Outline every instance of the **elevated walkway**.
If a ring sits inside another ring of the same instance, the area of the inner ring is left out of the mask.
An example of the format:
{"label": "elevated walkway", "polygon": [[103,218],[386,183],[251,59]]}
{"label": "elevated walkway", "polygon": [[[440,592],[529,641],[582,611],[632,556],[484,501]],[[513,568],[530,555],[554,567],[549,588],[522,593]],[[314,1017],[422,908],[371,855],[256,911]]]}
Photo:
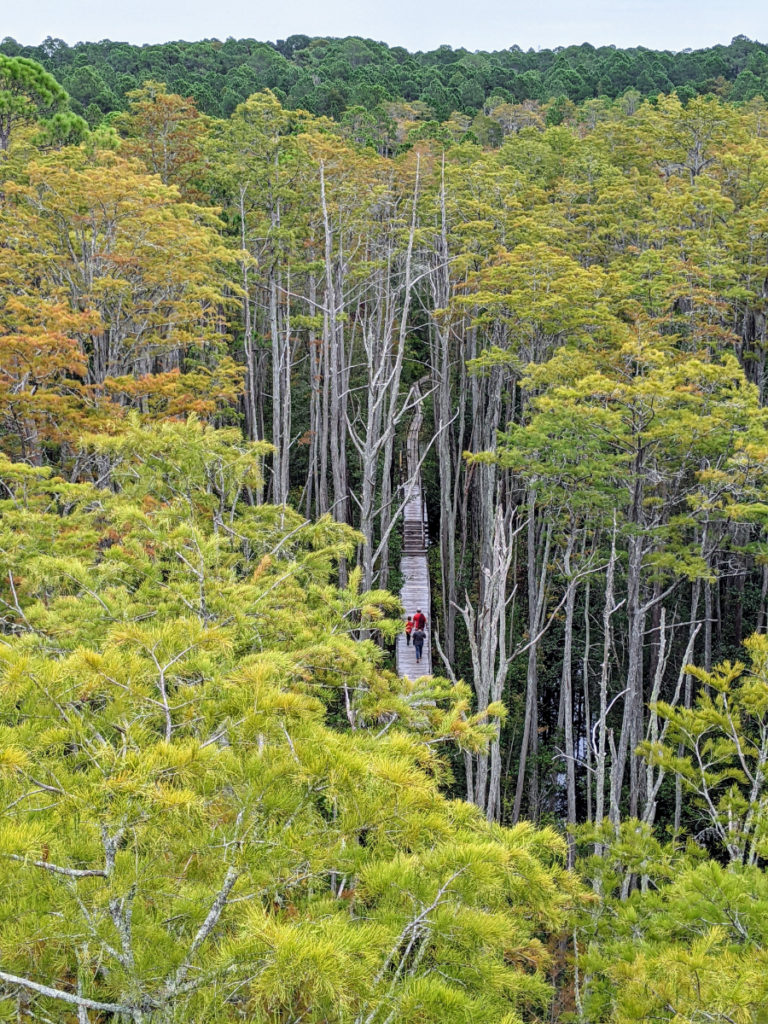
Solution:
{"label": "elevated walkway", "polygon": [[406,615],[413,615],[419,607],[427,618],[427,631],[421,663],[417,664],[413,645],[407,645],[404,632],[398,636],[396,652],[397,675],[412,679],[432,674],[431,634],[432,630],[430,584],[427,562],[428,527],[426,508],[423,496],[419,463],[419,434],[423,418],[420,404],[409,429],[407,443],[405,492],[408,496],[403,515],[403,553],[400,563],[403,584],[400,595]]}

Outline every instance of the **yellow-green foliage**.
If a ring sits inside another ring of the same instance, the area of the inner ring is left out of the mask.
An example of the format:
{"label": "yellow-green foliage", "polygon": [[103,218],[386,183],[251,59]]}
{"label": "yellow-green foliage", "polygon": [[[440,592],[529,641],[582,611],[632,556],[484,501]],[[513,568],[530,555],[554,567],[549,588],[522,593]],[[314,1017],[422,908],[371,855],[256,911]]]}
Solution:
{"label": "yellow-green foliage", "polygon": [[582,1020],[623,1024],[659,1021],[668,1024],[698,1024],[703,1021],[744,1024],[759,1024],[766,1019],[768,1004],[768,963],[765,950],[768,915],[768,881],[763,871],[754,867],[723,867],[711,861],[688,867],[678,856],[678,872],[671,884],[645,892],[635,891],[625,902],[603,907],[601,924],[583,930],[584,947],[580,959]]}
{"label": "yellow-green foliage", "polygon": [[552,831],[489,826],[475,808],[441,795],[444,741],[481,747],[487,726],[468,715],[468,692],[443,681],[404,683],[380,667],[380,650],[371,639],[358,641],[357,630],[392,635],[399,603],[386,592],[359,594],[355,574],[344,590],[334,585],[335,560],[350,553],[357,535],[327,520],[311,525],[289,510],[247,504],[247,486],[257,485],[259,449],[191,422],[146,431],[134,423],[114,439],[87,441],[112,458],[114,491],[67,484],[43,472],[3,463],[3,543],[10,570],[2,588],[7,630],[0,643],[0,972],[54,988],[59,997],[4,983],[0,1020],[15,1020],[29,1004],[42,1019],[75,1019],[61,994],[112,1006],[125,1021],[386,1022],[515,1021],[541,1019],[548,1002],[546,935],[560,932],[579,897],[579,885],[562,868],[563,843]]}
{"label": "yellow-green foliage", "polygon": [[766,787],[766,764],[768,760],[768,638],[756,633],[745,644],[751,659],[751,671],[747,674],[743,663],[722,663],[710,673],[690,665],[688,671],[705,685],[692,708],[658,704],[658,712],[669,724],[666,741],[647,744],[644,748],[649,759],[677,776],[688,793],[703,822],[710,830],[731,862],[753,864],[765,859],[768,849],[768,822]]}

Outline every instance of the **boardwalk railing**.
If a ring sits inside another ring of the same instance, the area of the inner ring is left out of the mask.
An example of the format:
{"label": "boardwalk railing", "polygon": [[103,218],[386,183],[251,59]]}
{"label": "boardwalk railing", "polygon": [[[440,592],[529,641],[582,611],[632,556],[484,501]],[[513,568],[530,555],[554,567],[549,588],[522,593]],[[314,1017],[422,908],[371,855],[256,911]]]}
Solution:
{"label": "boardwalk railing", "polygon": [[403,485],[406,500],[403,516],[403,552],[400,564],[403,583],[400,595],[406,615],[414,615],[419,608],[427,618],[427,631],[421,663],[417,663],[413,645],[407,645],[404,632],[398,637],[396,655],[397,671],[399,676],[407,676],[412,679],[432,673],[431,640],[431,605],[429,576],[427,563],[428,525],[426,507],[421,484],[419,435],[423,417],[420,401],[409,429],[406,445],[406,479]]}

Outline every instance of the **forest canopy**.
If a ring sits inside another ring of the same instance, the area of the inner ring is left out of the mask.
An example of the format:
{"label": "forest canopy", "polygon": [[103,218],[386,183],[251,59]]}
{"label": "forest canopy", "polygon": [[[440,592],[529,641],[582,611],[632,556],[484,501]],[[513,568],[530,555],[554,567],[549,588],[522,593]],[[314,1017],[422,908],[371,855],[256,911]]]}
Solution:
{"label": "forest canopy", "polygon": [[[736,92],[749,61],[757,79],[762,45],[735,39],[721,83],[686,92],[632,82],[589,97],[500,95],[475,105],[403,97],[399,84],[371,103],[333,109],[298,101],[282,86],[234,85],[225,109],[206,104],[164,67],[131,70],[98,101],[71,86],[67,70],[98,85],[99,60],[51,42],[45,66],[7,40],[0,72],[0,406],[0,1020],[165,1024],[192,1020],[366,1024],[764,1023],[767,1014],[768,826],[768,106],[760,91]],[[405,441],[414,425],[430,542],[426,554],[433,587],[428,632],[436,674],[414,680],[396,673],[391,648],[402,627],[402,520],[410,473]],[[366,69],[367,42],[297,39],[258,54],[299,69],[346,45],[344,68]],[[397,65],[430,57],[387,51]],[[692,67],[706,51],[669,58]]]}
{"label": "forest canopy", "polygon": [[501,103],[544,102],[561,97],[577,103],[597,97],[616,98],[631,90],[647,97],[676,90],[682,99],[709,93],[740,102],[768,94],[768,45],[738,35],[728,44],[681,52],[585,45],[525,51],[516,46],[494,52],[474,51],[444,45],[432,51],[414,52],[359,37],[327,38],[296,35],[273,43],[247,39],[181,41],[140,46],[111,41],[68,43],[50,37],[38,46],[26,46],[6,37],[0,44],[0,54],[34,59],[54,75],[71,97],[74,110],[91,121],[126,106],[128,94],[149,79],[165,82],[171,92],[192,97],[203,113],[225,118],[252,93],[271,88],[286,106],[338,119],[357,106],[371,112],[389,103],[416,103],[424,107],[427,119],[446,120],[453,111],[472,117]]}

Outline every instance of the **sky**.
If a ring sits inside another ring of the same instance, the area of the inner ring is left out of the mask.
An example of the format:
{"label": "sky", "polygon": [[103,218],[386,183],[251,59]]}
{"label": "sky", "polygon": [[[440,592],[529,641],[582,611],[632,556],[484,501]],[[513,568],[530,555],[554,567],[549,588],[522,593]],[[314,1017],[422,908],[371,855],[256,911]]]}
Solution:
{"label": "sky", "polygon": [[443,44],[470,49],[503,49],[513,45],[534,49],[588,42],[597,45],[636,46],[677,50],[727,43],[738,33],[768,43],[768,0],[567,0],[310,0],[0,0],[0,37],[9,36],[24,44],[38,44],[49,35],[69,42],[108,39],[139,43],[235,37],[272,41],[297,33],[334,36],[359,35],[415,50],[431,49]]}

